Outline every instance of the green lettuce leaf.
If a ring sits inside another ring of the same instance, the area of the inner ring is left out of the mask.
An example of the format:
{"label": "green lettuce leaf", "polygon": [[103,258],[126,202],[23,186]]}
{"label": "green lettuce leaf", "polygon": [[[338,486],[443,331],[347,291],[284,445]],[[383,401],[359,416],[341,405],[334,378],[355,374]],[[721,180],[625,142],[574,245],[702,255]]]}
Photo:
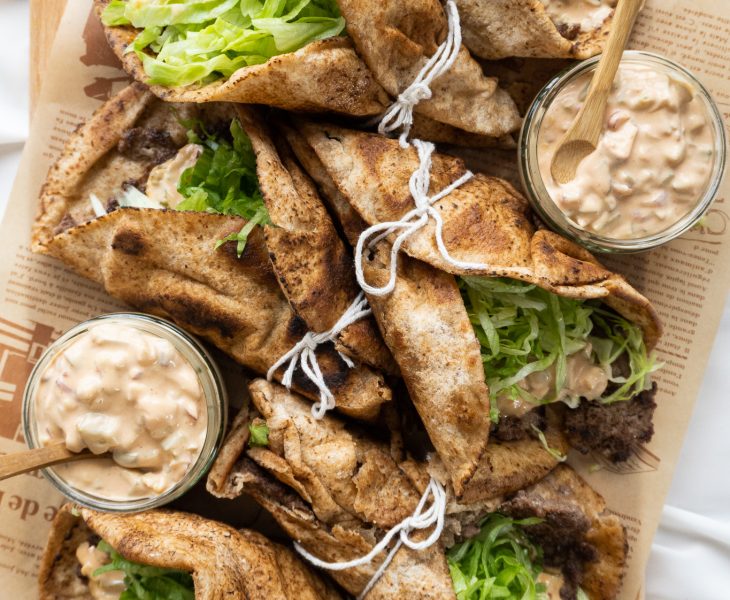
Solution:
{"label": "green lettuce leaf", "polygon": [[265,62],[273,56],[296,51],[313,41],[341,35],[346,24],[340,13],[336,0],[192,0],[149,0],[142,2],[135,0],[112,0],[103,12],[102,21],[107,26],[131,25],[140,30],[127,52],[137,52],[148,78],[147,83],[168,86],[184,86],[199,83],[205,84],[220,78],[228,77],[240,68]]}
{"label": "green lettuce leaf", "polygon": [[249,446],[268,446],[269,442],[268,437],[270,431],[265,421],[261,419],[255,419],[254,421],[248,424],[250,434],[249,441]]}
{"label": "green lettuce leaf", "polygon": [[109,554],[110,562],[96,570],[93,574],[94,578],[108,571],[122,571],[124,575],[124,582],[127,587],[126,591],[120,596],[120,600],[194,600],[194,586],[192,577],[188,572],[142,565],[125,559],[104,541],[98,543],[98,549]]}
{"label": "green lettuce leaf", "polygon": [[[611,375],[608,380],[614,384],[599,401],[606,403],[628,400],[651,387],[651,374],[660,367],[647,351],[640,328],[597,302],[564,298],[532,285],[515,280],[477,277],[462,277],[459,284],[470,320],[480,344],[483,364],[492,399],[502,395],[535,403],[554,402],[567,379],[567,357],[585,348],[590,343],[594,360]],[[555,388],[545,399],[539,400],[518,385],[527,375],[547,369],[555,365]],[[625,378],[614,372],[611,366],[624,352],[627,357],[631,374]],[[574,406],[579,398],[566,398],[566,402]]]}
{"label": "green lettuce leaf", "polygon": [[247,220],[246,225],[240,230],[219,241],[215,248],[228,241],[236,241],[238,257],[243,253],[248,236],[256,225],[272,224],[259,187],[256,169],[256,159],[250,142],[238,121],[234,120],[230,127],[231,141],[221,136],[213,136],[207,133],[200,123],[185,123],[190,128],[189,137],[191,142],[200,144],[204,149],[194,165],[183,172],[178,183],[178,190],[185,199],[176,206],[176,210],[189,210],[239,216]]}
{"label": "green lettuce leaf", "polygon": [[542,550],[528,539],[523,529],[542,521],[536,518],[515,520],[497,513],[492,513],[480,524],[480,532],[475,536],[451,548],[447,553],[447,560],[455,592],[458,600],[543,600],[546,596],[545,586],[535,581],[542,570]]}

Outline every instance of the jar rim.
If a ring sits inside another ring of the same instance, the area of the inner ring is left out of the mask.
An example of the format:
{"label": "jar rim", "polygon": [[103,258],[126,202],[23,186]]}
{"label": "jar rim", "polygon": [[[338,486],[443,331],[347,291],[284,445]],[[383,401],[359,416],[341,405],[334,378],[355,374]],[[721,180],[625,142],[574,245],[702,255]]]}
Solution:
{"label": "jar rim", "polygon": [[714,164],[705,189],[692,209],[670,226],[656,233],[644,237],[623,239],[608,237],[586,230],[569,219],[552,199],[544,183],[537,161],[537,143],[543,118],[552,102],[567,84],[583,74],[596,68],[600,55],[591,58],[568,67],[553,77],[539,92],[528,109],[518,138],[518,168],[522,186],[534,210],[548,225],[592,251],[614,253],[628,253],[645,251],[662,245],[686,233],[706,212],[715,198],[723,179],[726,165],[727,143],[724,121],[716,104],[707,88],[685,67],[666,57],[646,51],[630,50],[623,53],[622,62],[626,62],[659,66],[680,76],[691,84],[703,102],[712,126],[714,147]]}
{"label": "jar rim", "polygon": [[160,494],[141,498],[120,500],[105,498],[72,486],[50,466],[41,470],[48,481],[66,497],[77,504],[99,511],[120,513],[137,512],[161,506],[178,498],[192,487],[208,470],[213,463],[223,442],[228,418],[228,398],[223,378],[219,368],[209,351],[194,337],[175,324],[165,319],[140,312],[117,312],[99,315],[75,325],[65,332],[45,350],[31,371],[24,391],[22,405],[22,424],[25,440],[30,449],[39,447],[34,415],[36,394],[40,378],[55,357],[78,336],[87,332],[90,327],[100,323],[118,321],[170,341],[192,366],[200,383],[205,401],[207,418],[205,439],[197,458],[180,480]]}

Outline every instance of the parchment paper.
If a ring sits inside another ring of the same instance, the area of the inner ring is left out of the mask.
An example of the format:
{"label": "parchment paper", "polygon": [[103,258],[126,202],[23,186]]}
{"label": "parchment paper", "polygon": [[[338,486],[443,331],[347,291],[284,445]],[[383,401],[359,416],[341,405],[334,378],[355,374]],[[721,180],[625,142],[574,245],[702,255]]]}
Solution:
{"label": "parchment paper", "polygon": [[[19,421],[22,393],[29,371],[46,346],[72,324],[96,314],[123,308],[95,285],[72,274],[57,261],[31,254],[28,248],[30,227],[35,214],[38,194],[47,171],[71,131],[106,99],[124,86],[127,80],[107,46],[86,2],[69,2],[57,35],[28,142],[0,232],[0,412],[0,453],[20,450],[24,443]],[[654,302],[664,320],[666,332],[657,352],[666,367],[656,375],[659,387],[655,437],[649,446],[641,448],[620,474],[607,465],[596,471],[597,457],[571,456],[570,461],[607,499],[609,506],[626,524],[631,545],[629,567],[621,598],[632,600],[640,597],[648,553],[717,328],[730,280],[730,218],[727,202],[730,185],[726,182],[702,226],[662,249],[644,255],[606,259]],[[664,54],[690,68],[713,93],[728,123],[730,116],[730,3],[707,0],[648,0],[632,39],[632,47]],[[3,598],[36,598],[35,574],[49,524],[63,499],[37,472],[0,483],[0,578]]]}

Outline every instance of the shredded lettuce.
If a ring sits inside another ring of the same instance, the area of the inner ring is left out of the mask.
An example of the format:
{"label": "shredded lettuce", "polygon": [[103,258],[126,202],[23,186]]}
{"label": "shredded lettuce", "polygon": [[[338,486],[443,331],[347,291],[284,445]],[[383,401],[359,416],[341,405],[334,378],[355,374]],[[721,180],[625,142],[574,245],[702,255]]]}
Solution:
{"label": "shredded lettuce", "polygon": [[494,599],[515,600],[542,600],[547,598],[545,586],[535,581],[542,570],[542,550],[528,539],[522,528],[539,523],[541,519],[534,518],[519,520],[515,520],[494,512],[482,522],[480,532],[475,536],[451,548],[447,554],[447,558],[454,589],[458,600],[490,600]]}
{"label": "shredded lettuce", "polygon": [[254,421],[248,424],[250,435],[248,445],[252,447],[257,446],[268,446],[269,442],[268,437],[270,431],[265,421],[261,419],[255,419]]}
{"label": "shredded lettuce", "polygon": [[[477,277],[462,277],[459,283],[470,320],[482,349],[482,360],[492,400],[502,396],[515,399],[519,398],[536,404],[556,401],[567,379],[567,357],[591,345],[592,358],[610,374],[609,381],[613,384],[599,401],[606,403],[628,400],[651,387],[651,374],[660,367],[647,351],[640,328],[597,302],[564,298],[536,286],[515,280]],[[518,385],[527,375],[551,368],[555,368],[555,387],[545,399],[538,399]],[[625,352],[631,375],[623,378],[611,365]],[[567,403],[575,407],[580,398],[562,398]]]}
{"label": "shredded lettuce", "polygon": [[549,446],[544,432],[534,424],[531,426],[545,450],[555,459],[560,462],[564,462],[567,460],[567,456],[563,454],[558,450]]}
{"label": "shredded lettuce", "polygon": [[91,207],[96,217],[100,217],[106,215],[107,211],[96,194],[91,193],[89,199]]}
{"label": "shredded lettuce", "polygon": [[263,63],[274,56],[295,51],[313,41],[340,35],[346,26],[335,0],[200,0],[112,0],[103,12],[102,21],[107,26],[131,25],[141,30],[126,51],[136,52],[149,79],[147,83],[168,86],[184,86],[197,83],[205,84],[222,77],[228,77],[242,67]]}
{"label": "shredded lettuce", "polygon": [[98,545],[98,549],[109,554],[111,561],[107,564],[97,569],[92,575],[96,577],[108,571],[121,571],[125,574],[124,581],[127,588],[120,596],[120,600],[194,600],[194,586],[192,577],[189,573],[177,570],[142,565],[125,559],[106,542],[102,540]]}
{"label": "shredded lettuce", "polygon": [[188,134],[191,143],[197,143],[203,146],[203,150],[195,164],[182,173],[177,189],[185,199],[176,206],[177,210],[202,211],[228,215],[235,215],[248,220],[241,230],[233,233],[217,243],[216,248],[227,241],[236,241],[238,257],[242,254],[249,235],[256,225],[272,224],[259,187],[256,169],[256,160],[250,141],[244,132],[238,120],[233,120],[230,127],[231,142],[221,136],[215,136],[206,132],[202,124],[192,124]]}
{"label": "shredded lettuce", "polygon": [[121,194],[117,197],[118,203],[120,207],[148,208],[157,209],[163,209],[162,205],[154,201],[134,186],[132,185],[126,185],[123,189]]}

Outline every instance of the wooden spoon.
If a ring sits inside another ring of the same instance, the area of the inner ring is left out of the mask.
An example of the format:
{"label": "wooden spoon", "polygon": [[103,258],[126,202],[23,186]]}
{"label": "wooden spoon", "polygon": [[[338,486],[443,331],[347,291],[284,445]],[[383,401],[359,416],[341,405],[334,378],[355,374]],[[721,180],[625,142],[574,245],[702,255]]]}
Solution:
{"label": "wooden spoon", "polygon": [[57,464],[92,458],[108,458],[111,454],[94,454],[87,450],[77,453],[69,451],[63,442],[52,445],[0,456],[0,481],[27,472]]}
{"label": "wooden spoon", "polygon": [[562,184],[574,179],[578,165],[587,155],[595,151],[602,130],[607,101],[625,48],[637,16],[642,6],[644,0],[619,0],[613,19],[607,43],[591,82],[586,99],[571,126],[559,143],[551,164],[551,173],[554,180]]}

